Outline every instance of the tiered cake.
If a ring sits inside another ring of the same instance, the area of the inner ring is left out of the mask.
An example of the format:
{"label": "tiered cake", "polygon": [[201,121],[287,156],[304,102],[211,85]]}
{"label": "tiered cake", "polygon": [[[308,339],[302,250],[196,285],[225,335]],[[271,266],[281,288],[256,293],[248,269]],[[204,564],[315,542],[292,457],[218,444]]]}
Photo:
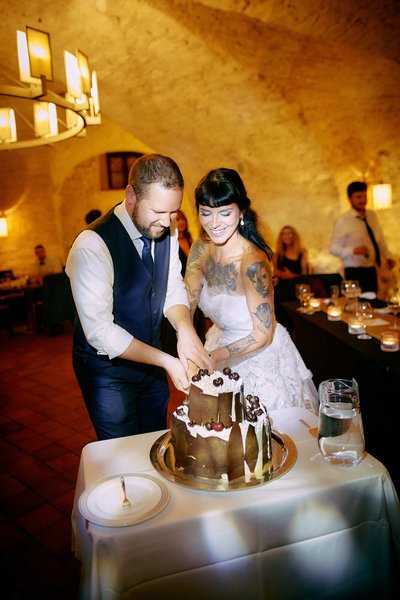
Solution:
{"label": "tiered cake", "polygon": [[248,395],[244,398],[243,383],[239,375],[227,367],[221,372],[217,371],[210,375],[207,370],[201,370],[193,376],[190,392],[187,399],[170,417],[171,435],[168,447],[168,467],[173,473],[182,472],[186,475],[216,480],[232,481],[241,478],[248,480],[261,477],[272,471],[272,458],[271,429],[267,411],[257,396]]}

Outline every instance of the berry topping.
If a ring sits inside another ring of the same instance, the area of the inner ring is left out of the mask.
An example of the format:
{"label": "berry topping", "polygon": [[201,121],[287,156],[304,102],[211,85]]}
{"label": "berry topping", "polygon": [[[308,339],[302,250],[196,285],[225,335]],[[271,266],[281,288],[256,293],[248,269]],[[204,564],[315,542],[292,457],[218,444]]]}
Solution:
{"label": "berry topping", "polygon": [[193,382],[197,382],[201,380],[201,376],[198,374],[196,374],[192,376],[192,380]]}
{"label": "berry topping", "polygon": [[249,394],[247,395],[246,396],[246,400],[250,402],[251,401],[253,400],[253,396]]}
{"label": "berry topping", "polygon": [[220,377],[213,380],[213,385],[216,387],[222,386],[223,384],[224,383],[222,378]]}
{"label": "berry topping", "polygon": [[233,372],[232,374],[232,378],[236,381],[239,380],[240,376],[237,372]]}
{"label": "berry topping", "polygon": [[225,367],[222,372],[224,373],[222,374],[229,376],[231,373],[231,369],[229,367]]}
{"label": "berry topping", "polygon": [[222,431],[224,428],[224,424],[222,422],[218,422],[214,421],[212,423],[212,427],[214,431]]}
{"label": "berry topping", "polygon": [[182,409],[184,408],[179,408],[181,407],[177,408],[176,413],[180,416],[184,416],[185,414],[184,410]]}
{"label": "berry topping", "polygon": [[193,427],[195,424],[196,426],[196,421],[191,420],[191,421],[188,422],[188,426]]}
{"label": "berry topping", "polygon": [[209,374],[208,370],[206,369],[199,369],[198,373],[200,377],[202,377]]}
{"label": "berry topping", "polygon": [[206,422],[205,425],[206,430],[211,431],[213,428],[212,423],[210,422]]}
{"label": "berry topping", "polygon": [[255,422],[257,421],[257,417],[253,414],[250,412],[249,411],[246,415],[247,421],[251,422]]}
{"label": "berry topping", "polygon": [[261,416],[263,414],[263,410],[260,408],[254,411],[256,412],[254,414],[258,416]]}

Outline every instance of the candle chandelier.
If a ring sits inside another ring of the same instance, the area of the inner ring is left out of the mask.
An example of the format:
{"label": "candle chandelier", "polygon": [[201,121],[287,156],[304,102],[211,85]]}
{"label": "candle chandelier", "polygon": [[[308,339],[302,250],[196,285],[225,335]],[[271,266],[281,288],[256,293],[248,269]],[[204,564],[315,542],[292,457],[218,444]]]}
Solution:
{"label": "candle chandelier", "polygon": [[27,26],[25,32],[17,31],[17,42],[20,85],[0,85],[0,150],[22,149],[51,144],[78,136],[85,136],[87,125],[97,125],[101,123],[98,87],[96,72],[90,71],[88,57],[79,50],[74,54],[64,51],[66,82],[66,92],[62,94],[48,89],[48,82],[53,82],[53,65],[49,34]]}

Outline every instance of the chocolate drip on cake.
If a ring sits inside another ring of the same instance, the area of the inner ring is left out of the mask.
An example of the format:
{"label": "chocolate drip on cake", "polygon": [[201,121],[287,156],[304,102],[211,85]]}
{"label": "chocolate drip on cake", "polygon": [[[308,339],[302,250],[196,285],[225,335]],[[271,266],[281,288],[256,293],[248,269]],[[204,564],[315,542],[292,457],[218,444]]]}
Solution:
{"label": "chocolate drip on cake", "polygon": [[262,446],[263,468],[264,472],[269,473],[273,470],[272,457],[272,448],[271,429],[269,420],[267,426],[263,425],[262,438]]}
{"label": "chocolate drip on cake", "polygon": [[259,448],[257,438],[254,427],[249,427],[247,433],[246,437],[245,454],[245,459],[251,473],[254,473],[258,457],[259,452]]}
{"label": "chocolate drip on cake", "polygon": [[228,446],[228,468],[227,472],[229,481],[233,480],[239,477],[243,477],[245,473],[244,468],[244,457],[242,437],[241,431],[238,422],[233,424]]}

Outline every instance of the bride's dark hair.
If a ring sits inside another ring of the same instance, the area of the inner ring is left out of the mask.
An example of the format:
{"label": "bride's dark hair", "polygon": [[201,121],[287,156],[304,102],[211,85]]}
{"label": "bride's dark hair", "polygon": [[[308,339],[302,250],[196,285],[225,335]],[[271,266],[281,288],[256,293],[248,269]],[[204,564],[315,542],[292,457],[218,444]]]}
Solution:
{"label": "bride's dark hair", "polygon": [[243,215],[243,225],[239,224],[238,231],[243,237],[265,252],[271,261],[273,255],[272,251],[257,228],[257,216],[254,210],[250,208],[250,202],[245,187],[241,178],[236,170],[225,168],[220,168],[211,171],[203,177],[196,188],[195,193],[196,206],[198,211],[199,206],[206,206],[210,208],[216,208],[236,203]]}

